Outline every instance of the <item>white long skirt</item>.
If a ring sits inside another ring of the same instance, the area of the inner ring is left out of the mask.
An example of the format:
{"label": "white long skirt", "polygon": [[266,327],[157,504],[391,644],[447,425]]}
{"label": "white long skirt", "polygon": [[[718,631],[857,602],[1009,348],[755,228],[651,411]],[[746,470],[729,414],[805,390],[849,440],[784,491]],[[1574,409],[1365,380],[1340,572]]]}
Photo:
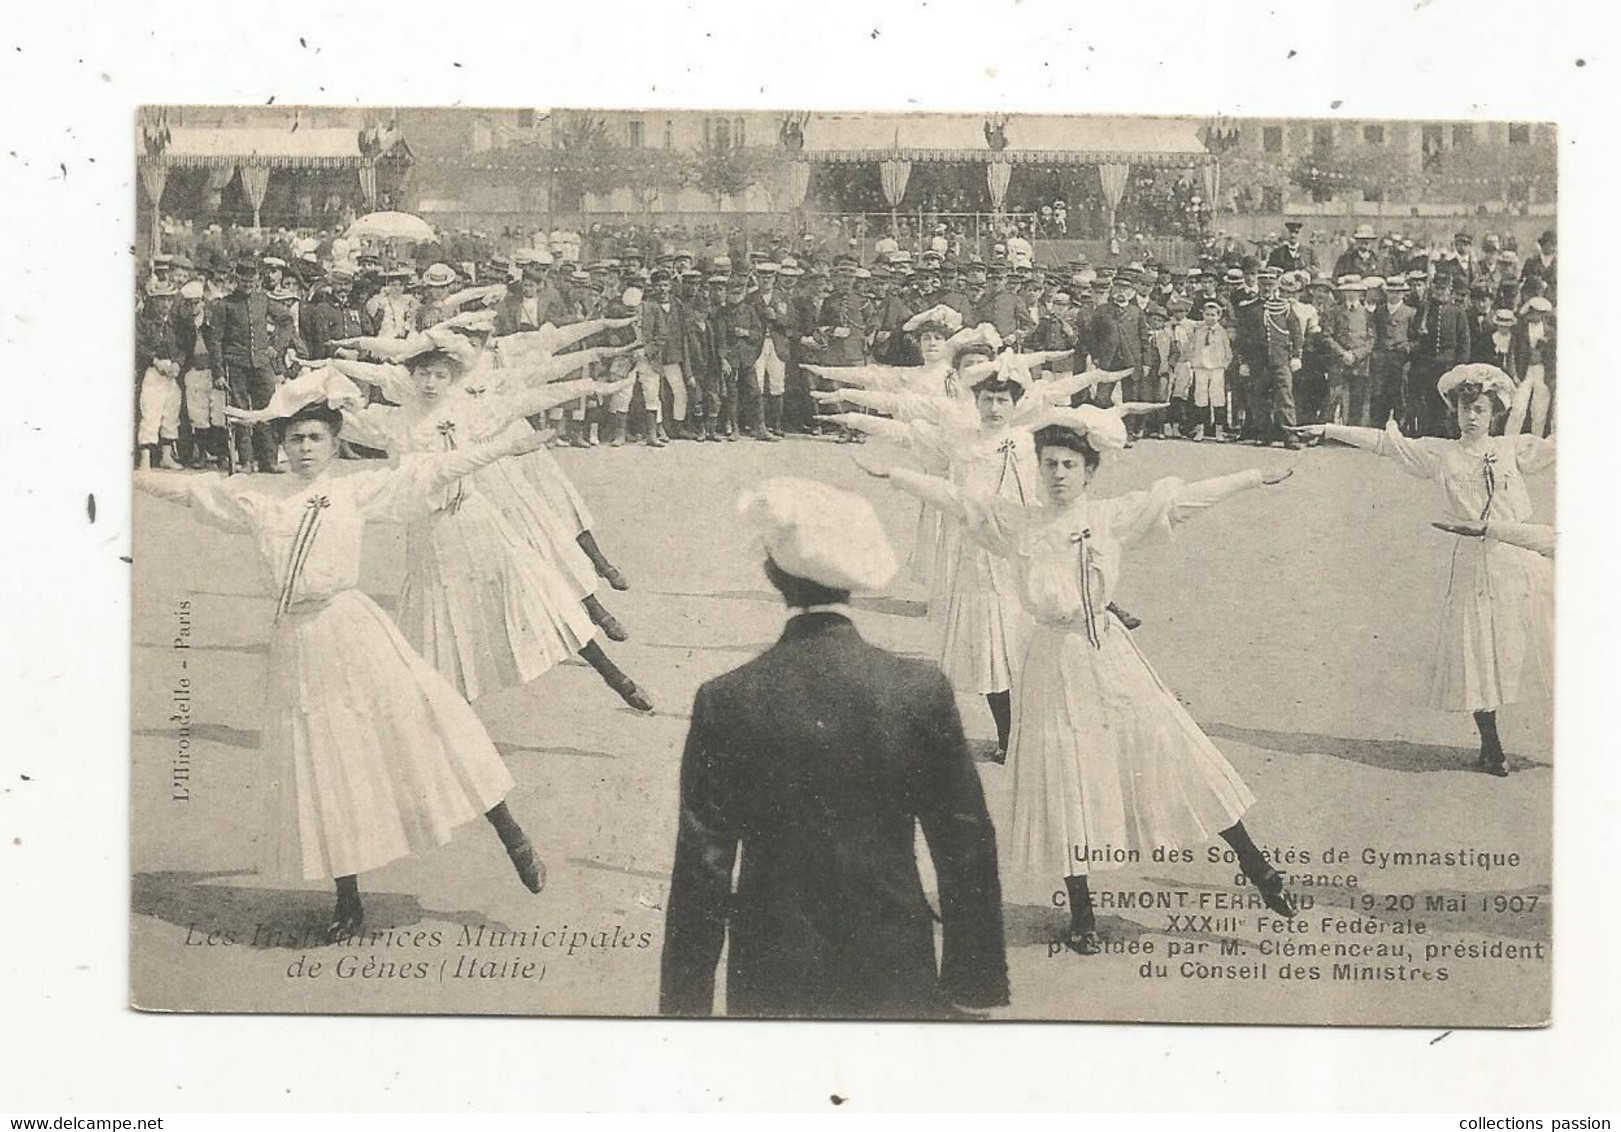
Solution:
{"label": "white long skirt", "polygon": [[936,659],[955,690],[962,693],[983,694],[1006,691],[1010,688],[1020,643],[1022,615],[1017,596],[1017,580],[1011,565],[966,538],[955,522],[946,522],[941,551],[931,587],[928,614],[933,633]]}
{"label": "white long skirt", "polygon": [[409,645],[387,615],[359,591],[345,591],[314,611],[282,613],[271,633],[261,756],[268,826],[260,845],[264,872],[271,877],[315,879],[358,874],[448,842],[455,829],[501,802],[514,782],[472,707]]}
{"label": "white long skirt", "polygon": [[930,585],[937,570],[945,536],[946,518],[939,509],[927,503],[921,503],[915,537],[906,565],[907,574],[915,583],[926,586]]}
{"label": "white long skirt", "polygon": [[405,638],[468,700],[533,680],[573,655],[593,639],[597,629],[580,603],[577,587],[551,561],[530,547],[483,494],[471,490],[457,509],[442,511],[407,528],[407,570],[396,613]]}
{"label": "white long skirt", "polygon": [[570,539],[594,527],[594,518],[578,490],[550,452],[543,448],[511,461],[570,527]]}
{"label": "white long skirt", "polygon": [[1431,693],[1431,706],[1444,711],[1492,710],[1553,689],[1554,626],[1553,563],[1535,552],[1495,541],[1459,537],[1453,552],[1437,637]]}
{"label": "white long skirt", "polygon": [[574,518],[558,510],[554,501],[540,492],[532,479],[515,466],[516,460],[502,460],[481,469],[475,476],[477,487],[496,507],[516,532],[538,552],[552,560],[574,589],[576,602],[594,594],[600,585],[593,565],[575,540],[578,533],[573,526]]}
{"label": "white long skirt", "polygon": [[1121,623],[1111,614],[1099,625],[1101,648],[1093,648],[1079,626],[1032,625],[1025,656],[1013,688],[1013,723],[1008,762],[1011,777],[1011,815],[997,826],[1004,869],[1052,886],[1061,876],[1086,874],[1089,853],[1136,850],[1145,863],[1155,847],[1178,848],[1203,845],[1240,820],[1255,799],[1244,782],[1159,679]]}

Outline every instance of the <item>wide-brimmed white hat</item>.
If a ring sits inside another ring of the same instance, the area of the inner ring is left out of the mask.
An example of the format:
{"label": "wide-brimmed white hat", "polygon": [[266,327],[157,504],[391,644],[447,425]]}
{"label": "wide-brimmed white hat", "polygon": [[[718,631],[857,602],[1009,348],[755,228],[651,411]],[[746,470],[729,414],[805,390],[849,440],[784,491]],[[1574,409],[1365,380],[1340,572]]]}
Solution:
{"label": "wide-brimmed white hat", "polygon": [[1438,391],[1443,398],[1448,398],[1458,387],[1466,385],[1478,386],[1482,392],[1491,395],[1505,408],[1511,403],[1515,385],[1509,375],[1497,366],[1486,363],[1471,363],[1451,368],[1440,377],[1437,384]]}
{"label": "wide-brimmed white hat", "polygon": [[953,334],[962,328],[963,319],[960,313],[954,308],[944,303],[936,305],[913,316],[904,323],[903,330],[907,332],[915,331],[925,324],[932,323],[945,326],[949,332]]}
{"label": "wide-brimmed white hat", "polygon": [[1059,406],[1049,408],[1031,418],[1025,426],[1033,432],[1051,426],[1067,428],[1083,436],[1094,449],[1123,449],[1127,442],[1127,433],[1122,414],[1112,409],[1089,405],[1075,407]]}
{"label": "wide-brimmed white hat", "polygon": [[264,408],[257,410],[226,409],[226,414],[236,420],[245,423],[264,423],[288,418],[311,405],[319,403],[336,410],[357,409],[365,405],[366,397],[353,382],[330,365],[308,370],[278,386]]}

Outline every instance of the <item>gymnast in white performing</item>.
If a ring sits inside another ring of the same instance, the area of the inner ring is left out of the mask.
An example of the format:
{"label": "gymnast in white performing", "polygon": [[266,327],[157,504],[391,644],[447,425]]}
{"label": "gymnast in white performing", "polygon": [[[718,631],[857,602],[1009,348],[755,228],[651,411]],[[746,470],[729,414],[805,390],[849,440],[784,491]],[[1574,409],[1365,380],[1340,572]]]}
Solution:
{"label": "gymnast in white performing", "polygon": [[1004,870],[1036,880],[1064,877],[1070,911],[1067,945],[1085,956],[1102,950],[1087,879],[1102,850],[1136,850],[1145,860],[1153,850],[1194,847],[1219,836],[1232,848],[1241,869],[1271,911],[1289,918],[1295,911],[1284,895],[1284,880],[1254,843],[1241,819],[1255,799],[1242,780],[1154,672],[1123,625],[1106,608],[1127,548],[1242,490],[1283,481],[1291,472],[1254,470],[1194,483],[1162,478],[1149,489],[1110,499],[1093,499],[1086,489],[1105,452],[1124,448],[1127,434],[1119,413],[1091,406],[1051,409],[1033,422],[1043,492],[1023,503],[987,491],[966,490],[947,480],[859,461],[864,470],[919,498],[928,499],[958,519],[967,535],[1011,564],[1019,600],[1033,623],[1017,661],[1008,766],[1013,777],[1011,821],[997,823]]}
{"label": "gymnast in white performing", "polygon": [[405,640],[391,619],[358,588],[363,528],[371,520],[420,522],[442,507],[446,490],[505,456],[520,456],[545,440],[539,432],[421,457],[394,469],[380,467],[341,476],[330,475],[345,411],[364,402],[360,390],[332,369],[313,370],[280,386],[259,418],[274,423],[292,475],[286,478],[136,473],[137,488],[188,508],[204,524],[250,535],[278,604],[270,639],[262,731],[262,813],[269,829],[258,841],[266,877],[334,878],[338,897],[327,936],[334,941],[356,935],[364,923],[357,875],[448,842],[457,827],[482,814],[495,829],[524,885],[537,894],[544,885],[545,868],[504,800],[514,782],[473,709]]}

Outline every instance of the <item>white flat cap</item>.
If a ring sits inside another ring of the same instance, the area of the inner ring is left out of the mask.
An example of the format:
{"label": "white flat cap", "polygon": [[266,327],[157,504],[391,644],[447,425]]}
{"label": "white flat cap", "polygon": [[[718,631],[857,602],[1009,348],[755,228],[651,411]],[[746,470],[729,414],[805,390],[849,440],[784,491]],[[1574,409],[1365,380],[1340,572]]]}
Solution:
{"label": "white flat cap", "polygon": [[872,591],[885,585],[897,571],[899,565],[875,511],[865,499],[815,480],[778,476],[738,496],[737,512],[764,553],[783,571],[833,589],[855,591]]}

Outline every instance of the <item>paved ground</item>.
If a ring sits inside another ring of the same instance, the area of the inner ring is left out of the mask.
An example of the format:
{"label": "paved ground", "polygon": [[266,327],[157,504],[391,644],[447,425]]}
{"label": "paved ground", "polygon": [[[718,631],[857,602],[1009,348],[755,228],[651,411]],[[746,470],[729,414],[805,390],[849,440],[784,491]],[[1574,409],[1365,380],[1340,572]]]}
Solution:
{"label": "paved ground", "polygon": [[[550,886],[538,899],[519,887],[490,831],[469,826],[450,846],[365,876],[370,927],[396,931],[364,948],[309,945],[330,904],[329,891],[268,889],[246,871],[265,639],[271,612],[244,540],[202,528],[178,508],[144,497],[136,502],[134,999],[156,1009],[643,1014],[655,1009],[661,913],[673,840],[677,760],[695,687],[767,646],[779,631],[783,613],[730,519],[735,491],[774,471],[817,477],[872,495],[902,550],[911,534],[912,505],[859,474],[837,444],[804,440],[562,453],[561,458],[597,512],[599,540],[634,581],[631,593],[603,595],[634,635],[611,653],[655,695],[658,715],[634,716],[579,664],[477,704],[520,784],[511,801],[551,866]],[[1311,854],[1313,863],[1283,867],[1340,885],[1296,886],[1316,900],[1299,934],[1270,934],[1245,910],[1236,924],[1169,922],[1165,909],[1106,909],[1102,926],[1143,952],[1083,959],[1049,950],[1063,915],[1036,897],[1011,899],[1006,911],[1014,989],[1009,1017],[1506,1024],[1543,1019],[1551,969],[1546,958],[1428,958],[1425,946],[1546,944],[1550,924],[1551,709],[1542,702],[1507,711],[1501,725],[1517,774],[1500,781],[1468,771],[1475,744],[1471,722],[1427,709],[1427,670],[1449,540],[1426,525],[1439,514],[1434,490],[1365,453],[1327,448],[1306,453],[1288,484],[1243,495],[1129,559],[1120,601],[1145,619],[1139,643],[1261,799],[1248,821],[1259,843]],[[1167,442],[1140,444],[1102,472],[1099,492],[1129,491],[1165,474],[1193,478],[1294,458],[1282,451]],[[1235,894],[1230,867],[1203,861],[1187,867],[1141,862],[1093,881],[1117,905],[1149,896],[1186,902],[1179,916]],[[920,594],[904,589],[863,602],[858,624],[871,640],[905,652],[923,648]],[[1298,958],[1261,954],[1262,943],[1370,940],[1411,947],[1412,960]],[[177,736],[168,705],[180,675],[192,678],[192,801],[168,799]],[[402,531],[379,526],[369,541],[363,586],[388,607],[401,574]],[[1498,869],[1364,864],[1362,852],[1459,851],[1520,854]],[[1403,969],[1406,981],[1334,979],[1335,962]],[[489,930],[550,932],[554,946],[502,947]],[[191,601],[192,650],[172,650],[179,600]],[[962,701],[971,737],[994,735],[982,701]],[[1540,516],[1551,516],[1554,483],[1548,476],[1531,482]],[[1003,796],[1004,770],[987,764],[981,773],[993,804]],[[1285,978],[1288,964],[1317,967],[1319,978]],[[1349,854],[1344,863],[1322,864],[1329,849]],[[1222,938],[1239,940],[1237,954],[1221,955]]]}

